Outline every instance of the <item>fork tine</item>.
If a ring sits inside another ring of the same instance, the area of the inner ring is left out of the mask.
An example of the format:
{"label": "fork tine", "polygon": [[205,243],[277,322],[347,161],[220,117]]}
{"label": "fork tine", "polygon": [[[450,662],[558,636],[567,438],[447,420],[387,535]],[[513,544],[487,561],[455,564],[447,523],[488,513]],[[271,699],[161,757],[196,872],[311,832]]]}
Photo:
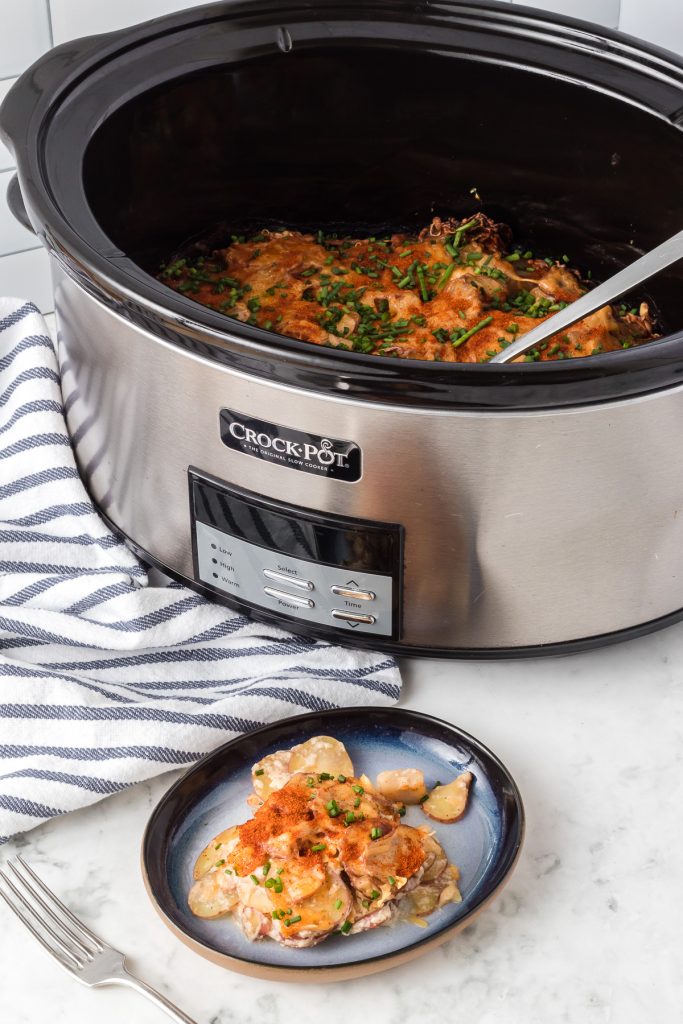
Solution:
{"label": "fork tine", "polygon": [[[73,925],[80,931],[82,935],[90,941],[98,952],[102,952],[105,945],[99,937],[94,933],[77,917],[73,914],[36,874],[23,858],[17,853],[16,860],[24,871],[32,880],[54,907],[58,908]],[[19,875],[15,867],[15,875]],[[26,885],[26,881],[22,879]]]}
{"label": "fork tine", "polygon": [[94,955],[97,951],[93,944],[85,945],[74,929],[68,926],[64,921],[41,896],[18,870],[13,862],[9,860],[8,865],[21,887],[22,891],[30,896],[33,901],[40,905],[45,912],[55,923],[68,938],[77,951],[87,960],[92,960]]}
{"label": "fork tine", "polygon": [[2,887],[0,887],[0,896],[31,933],[56,960],[64,967],[72,972],[82,965],[77,958],[56,935],[48,925],[41,921],[15,888],[4,872],[0,871],[0,876],[14,894],[28,909],[32,917],[56,939],[60,949],[55,948],[33,925],[30,918],[20,907],[16,902],[9,897]]}

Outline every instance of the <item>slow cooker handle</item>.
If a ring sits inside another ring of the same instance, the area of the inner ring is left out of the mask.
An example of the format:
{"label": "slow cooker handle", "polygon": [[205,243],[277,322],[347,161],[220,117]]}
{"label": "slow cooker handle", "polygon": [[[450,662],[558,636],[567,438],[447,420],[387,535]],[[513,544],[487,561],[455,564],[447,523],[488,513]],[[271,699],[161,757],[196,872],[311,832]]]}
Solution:
{"label": "slow cooker handle", "polygon": [[18,175],[15,173],[10,180],[7,189],[6,197],[8,206],[12,214],[19,223],[31,232],[35,234],[35,230],[29,218],[23,199],[19,182]]}

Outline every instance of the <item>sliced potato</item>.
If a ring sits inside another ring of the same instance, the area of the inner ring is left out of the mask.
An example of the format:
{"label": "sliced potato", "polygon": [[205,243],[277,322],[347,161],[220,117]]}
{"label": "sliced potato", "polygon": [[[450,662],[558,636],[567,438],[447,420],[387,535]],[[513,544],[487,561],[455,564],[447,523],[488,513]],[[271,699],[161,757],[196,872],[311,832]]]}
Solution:
{"label": "sliced potato", "polygon": [[448,865],[447,857],[440,843],[431,835],[423,833],[422,846],[427,856],[423,878],[423,882],[430,882],[440,877]]}
{"label": "sliced potato", "polygon": [[299,772],[328,773],[336,776],[340,774],[347,776],[354,776],[354,770],[352,762],[343,744],[338,740],[328,736],[316,736],[292,748],[289,764],[289,771],[293,774]]}
{"label": "sliced potato", "polygon": [[359,778],[359,782],[363,787],[366,793],[370,794],[374,794],[376,791],[374,786],[372,782],[366,774],[362,774]]}
{"label": "sliced potato", "polygon": [[405,804],[416,804],[427,795],[423,772],[418,769],[407,768],[383,771],[377,777],[377,789],[379,793],[392,802],[401,802]]}
{"label": "sliced potato", "polygon": [[287,750],[280,750],[264,757],[252,767],[251,773],[254,790],[261,801],[265,801],[272,793],[282,788],[289,780],[293,772],[290,768],[291,751]]}
{"label": "sliced potato", "polygon": [[196,881],[204,876],[212,868],[217,866],[218,862],[226,860],[226,855],[234,846],[238,838],[237,826],[232,826],[213,838],[199,856],[195,864],[193,876]]}
{"label": "sliced potato", "polygon": [[237,892],[226,887],[224,882],[225,876],[218,871],[203,875],[192,886],[188,895],[188,905],[192,913],[200,918],[213,919],[223,917],[231,912],[238,902],[238,896]]}
{"label": "sliced potato", "polygon": [[420,885],[405,896],[404,911],[412,915],[421,917],[431,914],[437,907],[439,903],[439,891],[437,887],[431,886]]}
{"label": "sliced potato", "polygon": [[433,790],[426,801],[422,805],[424,812],[432,819],[445,823],[453,823],[462,817],[466,809],[470,787],[473,777],[470,771],[463,773],[450,783],[439,786]]}
{"label": "sliced potato", "polygon": [[[302,933],[317,933],[324,934],[336,929],[347,919],[352,907],[352,894],[339,873],[328,868],[323,884],[314,893],[299,901],[286,899],[287,905],[292,907],[296,916],[302,919],[290,927],[285,924],[286,920],[280,920],[280,929],[285,936],[292,936]],[[284,895],[274,897],[280,906],[284,906],[283,901],[286,890]]]}
{"label": "sliced potato", "polygon": [[448,884],[442,891],[439,897],[439,906],[443,906],[449,903],[462,903],[462,896],[457,885],[453,882]]}

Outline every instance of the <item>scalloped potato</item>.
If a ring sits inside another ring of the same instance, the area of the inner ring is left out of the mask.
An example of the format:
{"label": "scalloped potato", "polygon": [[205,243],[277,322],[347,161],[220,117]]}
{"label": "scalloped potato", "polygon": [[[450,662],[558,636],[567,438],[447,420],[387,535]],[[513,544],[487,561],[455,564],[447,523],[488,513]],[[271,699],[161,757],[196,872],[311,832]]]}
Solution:
{"label": "scalloped potato", "polygon": [[333,934],[353,934],[385,924],[401,913],[401,900],[410,911],[415,897],[423,914],[460,899],[453,867],[429,826],[415,827],[401,822],[405,802],[416,802],[425,790],[422,771],[408,768],[379,774],[389,798],[364,775],[356,776],[344,744],[330,736],[317,736],[287,751],[268,754],[252,767],[253,788],[266,799],[250,798],[258,804],[251,819],[223,831],[208,844],[198,857],[188,901],[191,912],[204,919],[217,919],[229,914],[250,942],[270,937],[283,945],[301,948],[315,945]]}
{"label": "scalloped potato", "polygon": [[354,766],[343,744],[337,739],[327,736],[316,736],[299,745],[292,748],[289,764],[289,770],[291,774],[299,772],[329,773],[333,775],[354,775]]}
{"label": "scalloped potato", "polygon": [[440,785],[433,790],[426,801],[422,803],[423,810],[430,818],[443,823],[454,823],[462,817],[466,809],[471,782],[473,777],[471,772],[467,771],[458,776],[455,780],[445,785]]}
{"label": "scalloped potato", "polygon": [[405,769],[389,770],[381,772],[377,777],[377,790],[386,798],[393,802],[401,802],[405,804],[418,804],[427,794],[423,773],[420,769],[407,768]]}
{"label": "scalloped potato", "polygon": [[213,838],[200,855],[195,864],[193,876],[196,881],[216,866],[220,866],[219,862],[225,860],[226,856],[235,846],[238,839],[237,827],[232,826]]}

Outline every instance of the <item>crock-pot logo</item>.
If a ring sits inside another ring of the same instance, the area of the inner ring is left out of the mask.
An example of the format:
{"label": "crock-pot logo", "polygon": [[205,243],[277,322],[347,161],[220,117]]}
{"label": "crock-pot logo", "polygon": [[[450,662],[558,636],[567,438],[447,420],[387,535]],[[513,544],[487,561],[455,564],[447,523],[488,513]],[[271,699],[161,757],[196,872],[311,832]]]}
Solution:
{"label": "crock-pot logo", "polygon": [[361,450],[355,443],[316,435],[249,417],[231,410],[223,409],[220,413],[220,433],[224,444],[233,449],[260,459],[298,470],[352,482],[358,480],[361,474]]}

